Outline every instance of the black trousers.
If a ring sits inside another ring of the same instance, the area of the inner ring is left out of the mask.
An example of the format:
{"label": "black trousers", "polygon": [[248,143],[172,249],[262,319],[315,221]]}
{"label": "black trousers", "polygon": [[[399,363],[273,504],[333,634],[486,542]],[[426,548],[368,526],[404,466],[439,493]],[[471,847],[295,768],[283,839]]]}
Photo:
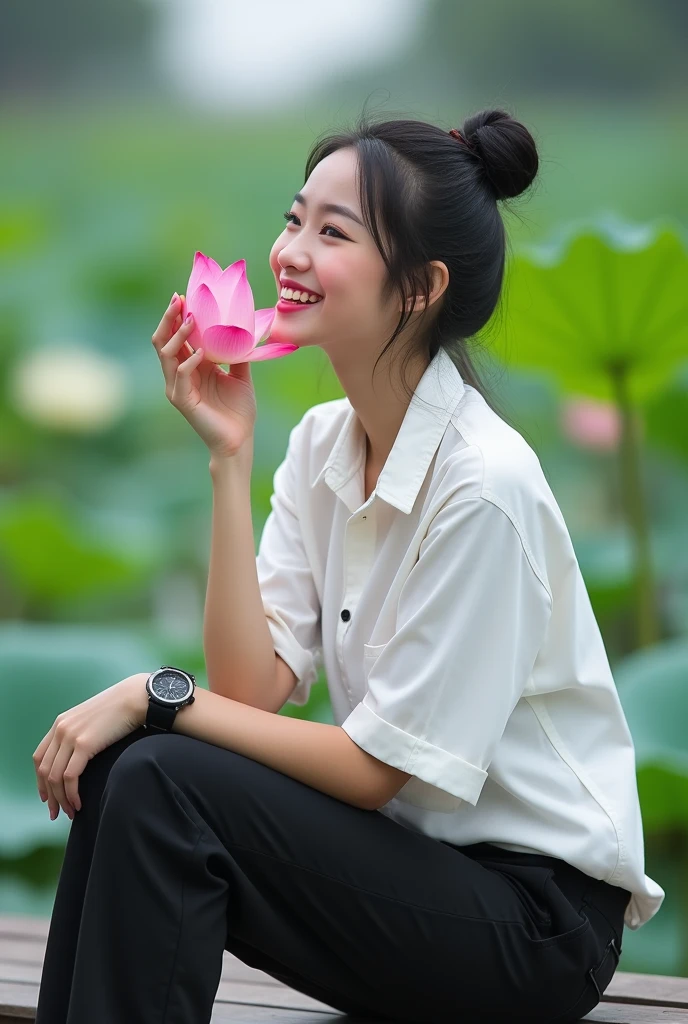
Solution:
{"label": "black trousers", "polygon": [[72,821],[52,914],[39,993],[36,1024],[208,1024],[220,979],[224,949],[289,986],[352,1015],[422,1022],[502,1022],[518,1020],[569,1024],[596,1006],[618,963],[628,891],[594,879],[555,858],[504,851],[490,844],[457,847],[403,826],[379,812],[356,808],[248,757],[180,733],[150,734],[141,727],[92,758],[79,779],[82,807]]}

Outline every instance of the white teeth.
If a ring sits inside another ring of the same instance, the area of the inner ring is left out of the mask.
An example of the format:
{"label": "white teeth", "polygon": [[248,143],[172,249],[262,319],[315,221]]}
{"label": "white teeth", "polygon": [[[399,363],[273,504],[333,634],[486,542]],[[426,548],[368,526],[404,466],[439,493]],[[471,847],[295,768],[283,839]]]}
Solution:
{"label": "white teeth", "polygon": [[294,301],[298,301],[304,304],[309,302],[313,303],[321,300],[319,297],[307,292],[284,287],[280,293],[280,298]]}

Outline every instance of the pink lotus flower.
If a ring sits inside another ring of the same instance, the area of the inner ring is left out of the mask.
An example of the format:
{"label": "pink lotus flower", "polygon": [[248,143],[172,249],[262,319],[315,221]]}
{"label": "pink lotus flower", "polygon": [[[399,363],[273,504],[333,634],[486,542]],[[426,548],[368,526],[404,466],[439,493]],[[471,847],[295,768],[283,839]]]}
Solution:
{"label": "pink lotus flower", "polygon": [[253,295],[246,274],[246,260],[239,259],[224,270],[213,260],[197,250],[181,311],[183,318],[190,312],[194,315],[194,328],[188,339],[194,350],[200,347],[204,348],[204,358],[219,364],[229,364],[277,358],[298,350],[298,346],[291,343],[273,342],[268,341],[262,346],[256,347],[270,329],[276,313],[275,307],[255,310]]}
{"label": "pink lotus flower", "polygon": [[561,421],[564,433],[570,440],[581,447],[603,451],[614,451],[619,445],[621,430],[620,416],[616,407],[613,403],[583,398],[570,398],[565,400],[561,408]]}

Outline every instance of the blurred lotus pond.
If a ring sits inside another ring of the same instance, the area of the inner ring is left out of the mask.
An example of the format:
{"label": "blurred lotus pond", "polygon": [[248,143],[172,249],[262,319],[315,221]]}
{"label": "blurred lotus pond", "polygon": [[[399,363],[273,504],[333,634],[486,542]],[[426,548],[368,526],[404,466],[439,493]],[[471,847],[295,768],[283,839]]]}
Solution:
{"label": "blurred lotus pond", "polygon": [[[199,129],[185,131],[185,154],[160,174],[160,139],[148,136],[134,119],[125,127],[106,120],[52,147],[59,126],[46,124],[44,136],[14,124],[11,158],[5,161],[0,206],[0,562],[0,912],[50,915],[69,822],[62,814],[52,823],[37,793],[31,754],[60,712],[131,673],[170,663],[184,664],[206,685],[201,640],[212,500],[206,448],[166,399],[150,337],[174,289],[183,290],[196,249],[224,255],[223,266],[244,255],[258,308],[276,301],[266,252],[279,231],[285,184],[300,186],[307,139],[283,134],[279,167],[273,166],[274,139],[239,124],[219,148]],[[646,838],[647,872],[665,888],[668,897],[658,915],[637,933],[625,932],[623,969],[688,976],[688,429],[688,247],[681,226],[664,218],[638,223],[607,213],[584,220],[551,219],[543,242],[515,245],[508,267],[507,312],[490,325],[477,356],[483,378],[509,419],[534,447],[568,523],[634,739]],[[268,511],[274,470],[284,455],[288,431],[309,406],[343,394],[323,352],[310,350],[254,366],[258,410],[252,490],[256,546]],[[321,677],[307,706],[284,708],[281,713],[332,722],[325,678]],[[194,165],[193,187],[183,188],[194,148],[208,157]]]}

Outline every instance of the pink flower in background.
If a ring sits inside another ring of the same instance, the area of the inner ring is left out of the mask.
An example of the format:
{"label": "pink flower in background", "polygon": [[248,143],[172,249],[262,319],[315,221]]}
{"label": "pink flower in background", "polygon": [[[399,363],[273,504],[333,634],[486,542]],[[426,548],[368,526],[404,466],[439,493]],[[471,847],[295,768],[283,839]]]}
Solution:
{"label": "pink flower in background", "polygon": [[566,399],[562,406],[562,429],[567,438],[582,447],[604,451],[614,451],[618,447],[621,431],[621,425],[618,411],[614,403],[582,399]]}
{"label": "pink flower in background", "polygon": [[298,346],[291,343],[269,342],[257,347],[262,338],[270,331],[276,312],[274,307],[255,310],[253,295],[246,274],[246,260],[239,259],[224,270],[213,260],[197,250],[181,311],[183,318],[190,312],[194,315],[194,328],[188,340],[194,350],[202,346],[205,358],[219,364],[230,364],[277,358],[297,350]]}

